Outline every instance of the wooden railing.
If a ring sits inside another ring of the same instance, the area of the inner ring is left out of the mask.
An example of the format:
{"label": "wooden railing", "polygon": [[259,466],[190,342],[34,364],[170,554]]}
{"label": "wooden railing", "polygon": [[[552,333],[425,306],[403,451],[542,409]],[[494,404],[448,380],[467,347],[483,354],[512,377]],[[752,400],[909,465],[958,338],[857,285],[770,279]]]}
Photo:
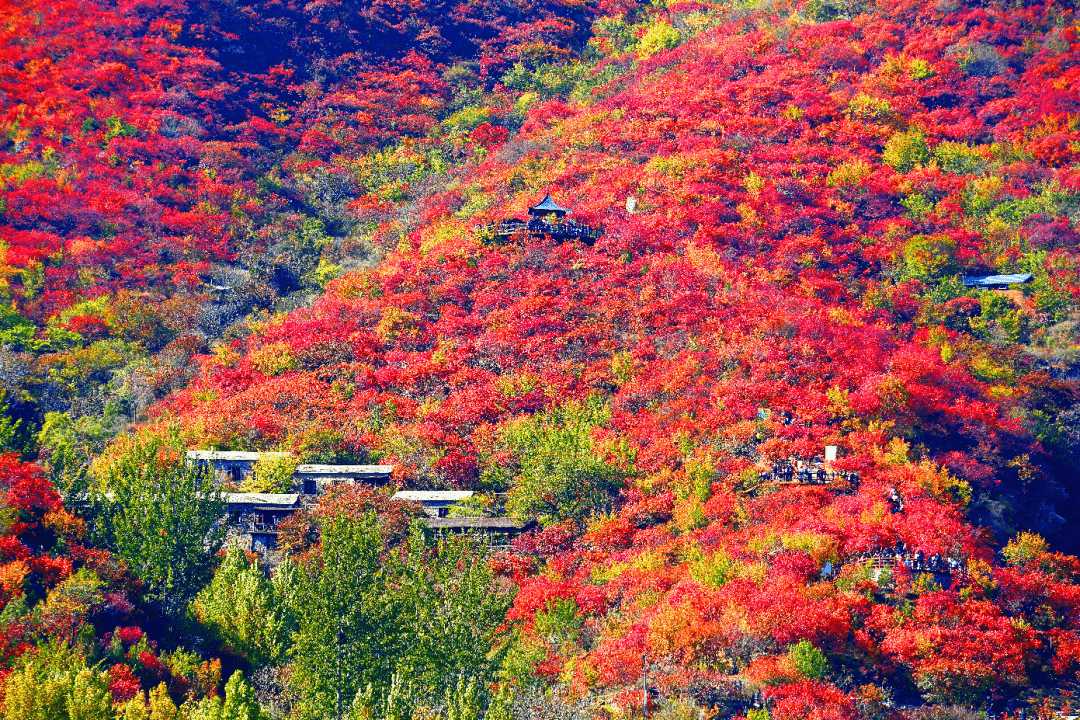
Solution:
{"label": "wooden railing", "polygon": [[602,230],[570,220],[551,222],[541,219],[534,219],[527,221],[512,219],[490,224],[482,227],[485,231],[489,232],[498,240],[506,241],[515,234],[544,235],[562,239],[576,238],[589,245],[593,244],[602,234]]}
{"label": "wooden railing", "polygon": [[904,551],[887,551],[883,550],[864,554],[850,559],[847,563],[865,566],[873,570],[891,569],[902,566],[914,572],[952,575],[965,574],[966,570],[965,564],[956,558],[938,555],[926,556],[921,552],[912,553]]}
{"label": "wooden railing", "polygon": [[798,468],[788,465],[774,467],[760,475],[761,481],[782,484],[805,485],[826,485],[842,479],[856,484],[860,478],[857,473],[846,471],[836,471],[828,469],[822,466]]}

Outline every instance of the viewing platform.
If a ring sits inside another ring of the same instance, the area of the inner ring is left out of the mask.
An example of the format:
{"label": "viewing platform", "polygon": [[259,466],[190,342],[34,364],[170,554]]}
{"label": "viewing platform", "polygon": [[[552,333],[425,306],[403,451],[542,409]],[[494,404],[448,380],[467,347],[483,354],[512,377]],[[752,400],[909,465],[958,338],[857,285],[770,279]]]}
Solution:
{"label": "viewing platform", "polygon": [[927,555],[920,551],[910,551],[904,543],[898,543],[897,548],[872,550],[847,559],[842,565],[835,566],[829,561],[822,572],[822,577],[828,577],[838,574],[843,564],[863,568],[875,583],[900,568],[915,574],[923,574],[931,576],[944,587],[949,587],[955,577],[968,574],[966,564],[963,560],[954,557],[937,554]]}
{"label": "viewing platform", "polygon": [[515,237],[540,237],[546,235],[559,240],[569,240],[576,239],[591,247],[602,234],[602,230],[568,219],[569,210],[557,205],[547,193],[543,200],[538,204],[529,208],[528,213],[530,217],[527,221],[516,218],[511,218],[484,227],[493,234],[496,243],[503,244],[508,243]]}
{"label": "viewing platform", "polygon": [[761,481],[784,485],[826,485],[842,480],[854,482],[858,481],[858,474],[852,472],[831,470],[822,465],[810,465],[802,466],[784,465],[782,466],[775,466],[760,475]]}
{"label": "viewing platform", "polygon": [[[834,469],[832,463],[837,460],[838,446],[828,445],[824,449],[824,457],[818,456],[806,461],[792,457],[786,461],[781,461],[759,473],[759,479],[763,482],[781,485],[826,485],[845,480],[853,486],[859,482],[859,475],[855,472]],[[765,410],[759,408],[759,418],[768,417]]]}

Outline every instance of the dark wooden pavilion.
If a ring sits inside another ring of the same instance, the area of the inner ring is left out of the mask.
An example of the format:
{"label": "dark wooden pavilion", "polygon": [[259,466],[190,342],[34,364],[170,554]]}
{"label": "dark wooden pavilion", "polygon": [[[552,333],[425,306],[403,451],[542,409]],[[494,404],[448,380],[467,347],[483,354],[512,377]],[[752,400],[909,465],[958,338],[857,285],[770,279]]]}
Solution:
{"label": "dark wooden pavilion", "polygon": [[559,240],[569,240],[576,239],[589,246],[593,245],[602,233],[599,229],[582,224],[568,218],[569,210],[556,204],[548,192],[542,201],[528,210],[529,217],[527,221],[516,218],[510,218],[488,227],[493,231],[496,243],[504,244],[510,242],[516,237],[541,237],[546,235]]}

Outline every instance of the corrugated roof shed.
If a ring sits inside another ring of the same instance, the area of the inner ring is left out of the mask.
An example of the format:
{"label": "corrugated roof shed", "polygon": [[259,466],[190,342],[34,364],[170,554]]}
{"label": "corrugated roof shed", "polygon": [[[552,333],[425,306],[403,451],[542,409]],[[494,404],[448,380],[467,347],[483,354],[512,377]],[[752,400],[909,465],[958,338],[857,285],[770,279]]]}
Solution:
{"label": "corrugated roof shed", "polygon": [[1027,283],[1033,281],[1033,275],[1029,273],[1013,274],[982,276],[963,276],[963,284],[968,287],[1006,287],[1010,285]]}

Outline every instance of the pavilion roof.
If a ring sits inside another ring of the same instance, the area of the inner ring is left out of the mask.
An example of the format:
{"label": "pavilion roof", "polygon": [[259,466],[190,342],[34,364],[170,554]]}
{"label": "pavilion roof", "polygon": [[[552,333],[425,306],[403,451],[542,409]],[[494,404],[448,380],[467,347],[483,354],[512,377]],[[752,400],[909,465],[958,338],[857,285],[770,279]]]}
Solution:
{"label": "pavilion roof", "polygon": [[544,199],[538,204],[529,208],[529,214],[546,213],[552,213],[567,214],[569,210],[558,205],[551,199],[550,194],[545,194]]}

